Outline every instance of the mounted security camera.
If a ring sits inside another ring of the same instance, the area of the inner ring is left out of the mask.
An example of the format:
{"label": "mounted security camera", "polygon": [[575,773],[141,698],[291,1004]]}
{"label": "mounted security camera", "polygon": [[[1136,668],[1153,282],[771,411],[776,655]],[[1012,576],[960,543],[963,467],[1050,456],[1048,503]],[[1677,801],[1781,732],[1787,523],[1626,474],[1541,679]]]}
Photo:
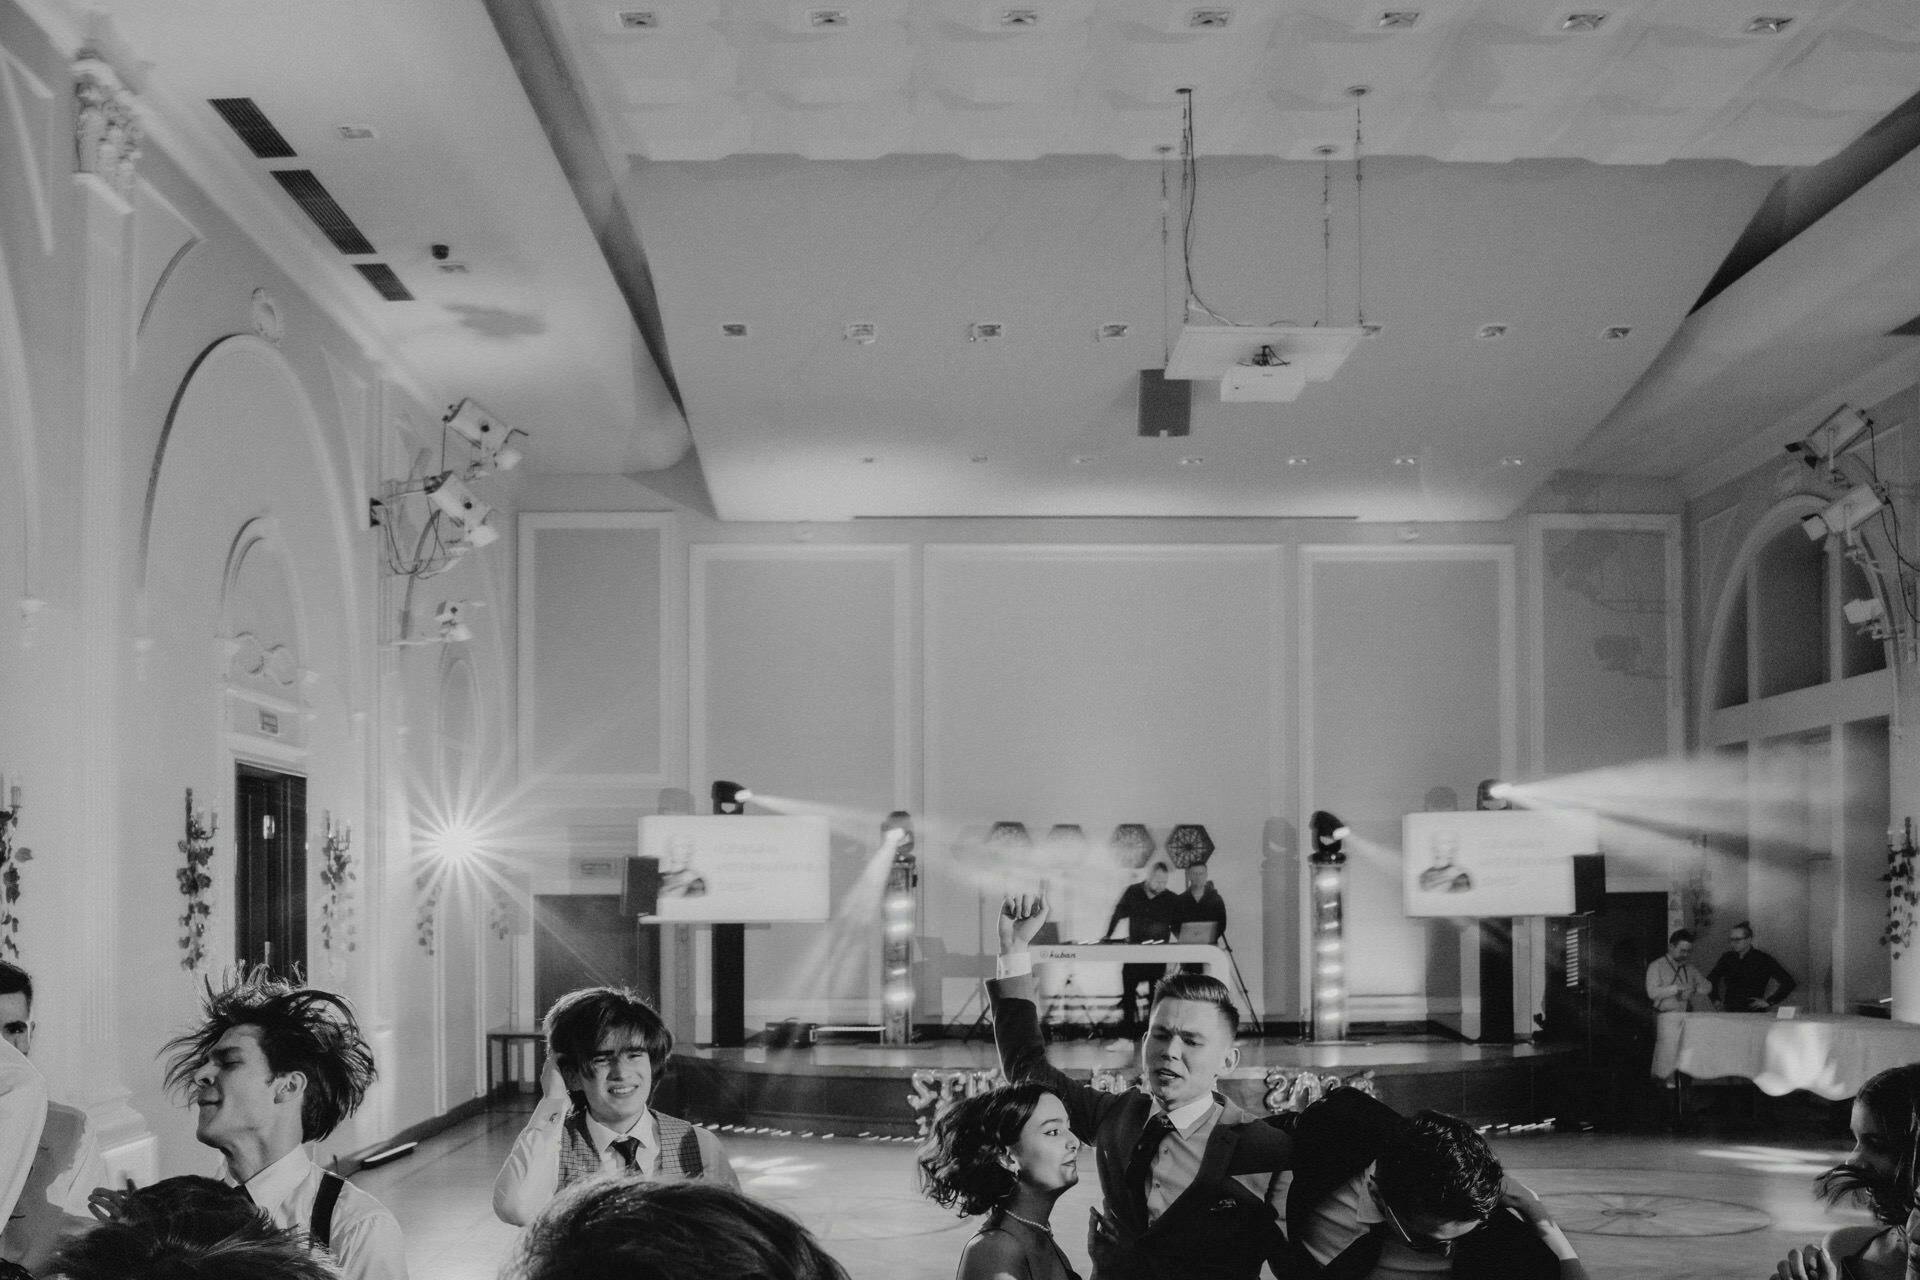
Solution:
{"label": "mounted security camera", "polygon": [[1885,506],[1884,497],[1874,485],[1862,484],[1853,488],[1818,514],[1804,517],[1801,524],[1810,539],[1817,541],[1831,534],[1847,535]]}
{"label": "mounted security camera", "polygon": [[449,473],[429,492],[429,499],[445,514],[464,527],[470,528],[484,523],[491,512],[491,507],[479,500],[460,480]]}

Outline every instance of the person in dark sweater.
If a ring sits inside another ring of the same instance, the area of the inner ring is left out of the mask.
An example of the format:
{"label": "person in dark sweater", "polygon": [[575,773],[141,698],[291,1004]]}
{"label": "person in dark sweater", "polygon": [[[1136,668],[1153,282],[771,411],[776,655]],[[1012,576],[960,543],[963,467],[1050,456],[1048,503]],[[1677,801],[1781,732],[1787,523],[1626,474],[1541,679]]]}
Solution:
{"label": "person in dark sweater", "polygon": [[[1176,896],[1168,890],[1168,869],[1165,863],[1155,862],[1144,879],[1128,886],[1117,902],[1102,936],[1109,937],[1121,919],[1127,920],[1127,942],[1165,942],[1172,935]],[[1150,987],[1165,974],[1165,965],[1132,963],[1122,965],[1121,1013],[1123,1034],[1136,1037],[1140,1028],[1138,991],[1143,982]]]}
{"label": "person in dark sweater", "polygon": [[1732,927],[1728,935],[1733,949],[1723,954],[1708,975],[1718,1006],[1726,1012],[1769,1011],[1786,1001],[1798,983],[1773,956],[1754,947],[1751,923],[1743,921]]}
{"label": "person in dark sweater", "polygon": [[1173,921],[1176,932],[1182,925],[1198,922],[1215,924],[1214,937],[1216,941],[1226,931],[1227,913],[1222,896],[1211,885],[1209,867],[1203,862],[1196,862],[1185,868],[1186,890],[1176,896],[1173,913]]}

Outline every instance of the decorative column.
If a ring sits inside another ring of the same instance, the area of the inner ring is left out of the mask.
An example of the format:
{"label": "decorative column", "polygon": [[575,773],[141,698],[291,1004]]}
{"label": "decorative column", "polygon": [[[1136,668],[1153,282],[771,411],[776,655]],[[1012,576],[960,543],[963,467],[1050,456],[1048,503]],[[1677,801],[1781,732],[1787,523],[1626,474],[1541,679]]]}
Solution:
{"label": "decorative column", "polygon": [[122,633],[126,529],[122,491],[124,392],[128,346],[128,260],[133,195],[142,134],[129,92],[106,62],[85,52],[74,64],[75,174],[82,236],[81,483],[77,530],[79,571],[78,612],[77,770],[78,794],[94,798],[76,816],[80,856],[88,860],[87,891],[75,905],[74,957],[87,973],[84,1026],[91,1073],[70,1085],[94,1121],[111,1186],[130,1174],[143,1183],[155,1178],[156,1143],[143,1118],[128,1105],[129,1092],[117,1078],[120,976],[124,962],[119,943],[120,861],[128,847],[120,820],[121,689],[129,652]]}

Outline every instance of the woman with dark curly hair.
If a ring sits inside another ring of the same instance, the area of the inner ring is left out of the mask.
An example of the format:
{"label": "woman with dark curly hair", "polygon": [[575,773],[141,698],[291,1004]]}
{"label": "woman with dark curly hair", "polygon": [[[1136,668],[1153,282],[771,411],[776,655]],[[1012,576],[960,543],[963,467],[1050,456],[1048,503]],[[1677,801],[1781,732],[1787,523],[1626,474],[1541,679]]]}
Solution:
{"label": "woman with dark curly hair", "polygon": [[1072,1132],[1063,1100],[1038,1083],[1021,1083],[962,1100],[940,1116],[918,1159],[923,1190],[935,1202],[964,1216],[987,1214],[986,1220],[962,1252],[956,1280],[1079,1280],[1054,1237],[1049,1219],[1056,1200],[1078,1181],[1076,1158],[1080,1144]]}
{"label": "woman with dark curly hair", "polygon": [[1819,1245],[1810,1244],[1786,1256],[1775,1272],[1783,1280],[1902,1280],[1913,1272],[1909,1264],[1910,1238],[1920,1212],[1920,1195],[1916,1191],[1916,1159],[1920,1154],[1920,1063],[1887,1069],[1866,1081],[1853,1102],[1850,1125],[1856,1142],[1846,1161],[1822,1174],[1816,1182],[1817,1193],[1831,1204],[1854,1198],[1864,1199],[1879,1225],[1836,1229]]}

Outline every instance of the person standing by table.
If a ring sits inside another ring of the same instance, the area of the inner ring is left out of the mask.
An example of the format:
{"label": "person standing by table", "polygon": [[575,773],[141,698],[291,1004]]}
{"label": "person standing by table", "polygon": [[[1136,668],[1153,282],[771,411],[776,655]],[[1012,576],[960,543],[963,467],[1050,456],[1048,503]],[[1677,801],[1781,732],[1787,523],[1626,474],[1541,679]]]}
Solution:
{"label": "person standing by table", "polygon": [[1696,936],[1688,929],[1679,929],[1670,934],[1666,953],[1652,961],[1647,968],[1645,982],[1646,993],[1656,1013],[1682,1012],[1705,1007],[1711,995],[1712,985],[1690,962]]}
{"label": "person standing by table", "polygon": [[1775,958],[1754,946],[1754,936],[1751,924],[1744,920],[1732,927],[1728,935],[1733,949],[1723,954],[1707,976],[1720,1010],[1728,1012],[1769,1012],[1785,1001],[1797,987],[1796,980]]}
{"label": "person standing by table", "polygon": [[[1102,937],[1110,937],[1121,918],[1127,920],[1127,939],[1128,943],[1165,942],[1171,937],[1176,896],[1168,890],[1168,869],[1165,863],[1154,862],[1144,880],[1129,885],[1118,900]],[[1138,990],[1141,983],[1146,983],[1151,997],[1151,988],[1165,973],[1165,965],[1129,963],[1122,966],[1122,990],[1121,999],[1122,1033],[1130,1038],[1137,1037],[1141,1028]]]}

